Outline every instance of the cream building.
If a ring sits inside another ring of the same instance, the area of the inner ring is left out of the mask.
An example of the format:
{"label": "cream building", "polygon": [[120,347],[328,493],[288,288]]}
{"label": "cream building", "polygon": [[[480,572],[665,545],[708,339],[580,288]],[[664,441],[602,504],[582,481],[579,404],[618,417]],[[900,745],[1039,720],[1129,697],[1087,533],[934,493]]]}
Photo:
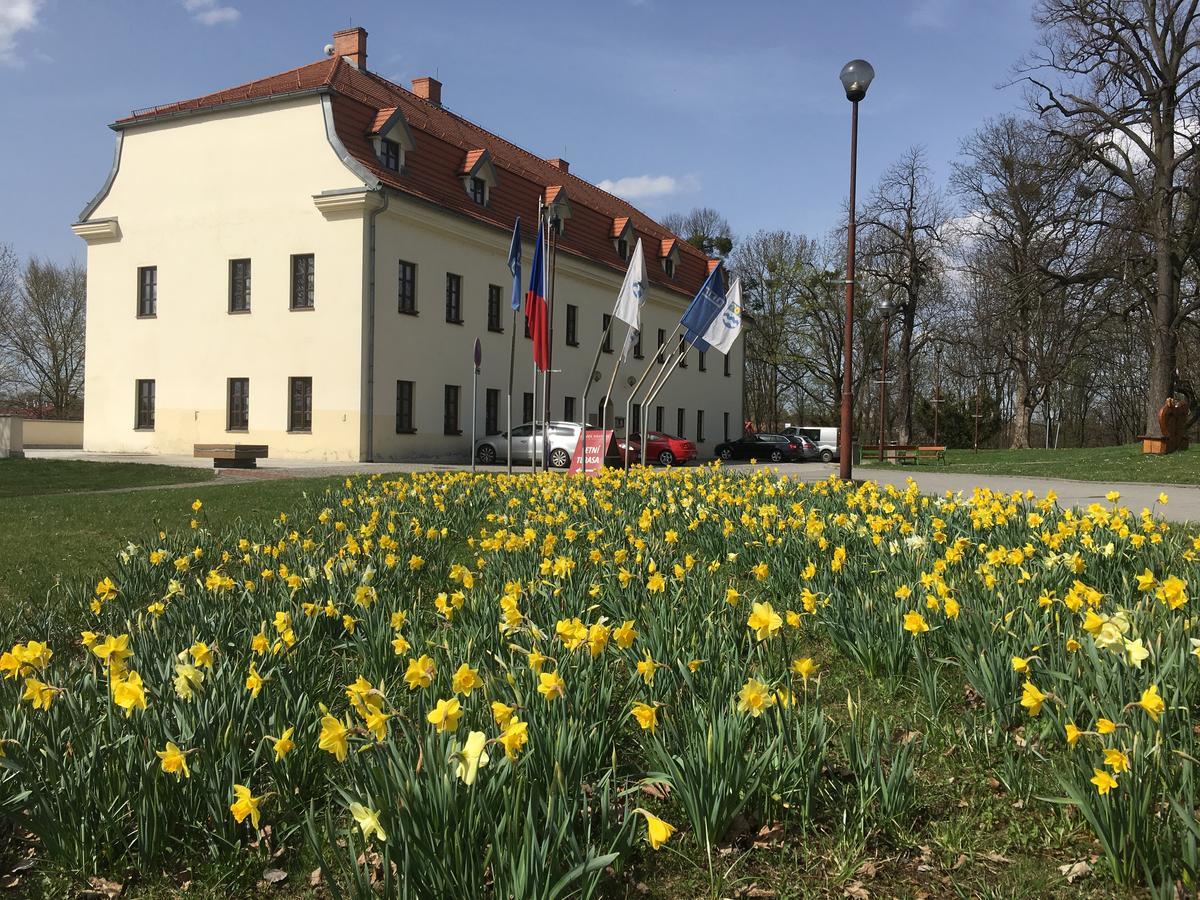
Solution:
{"label": "cream building", "polygon": [[[195,443],[233,442],[269,445],[271,457],[346,460],[466,459],[469,452],[473,343],[482,341],[478,420],[480,436],[504,429],[512,314],[507,257],[513,222],[519,214],[524,228],[524,278],[528,278],[539,199],[551,204],[560,223],[555,281],[551,418],[579,419],[586,375],[636,241],[642,239],[649,276],[640,355],[621,368],[612,400],[622,416],[630,382],[649,362],[710,270],[711,260],[626,203],[570,173],[566,161],[540,159],[456,115],[441,105],[441,85],[433,78],[417,78],[408,91],[368,70],[364,29],[336,33],[330,58],[216,94],[137,112],[115,123],[116,154],[109,178],[72,228],[87,243],[88,287],[84,443],[89,451],[190,453]],[[729,357],[691,352],[647,415],[649,425],[696,441],[703,459],[721,439],[741,434],[743,365],[740,340]],[[530,416],[531,348],[518,313],[514,424]],[[617,322],[611,348],[619,354],[625,327]],[[601,355],[605,384],[617,356]],[[604,384],[588,396],[594,417]]]}

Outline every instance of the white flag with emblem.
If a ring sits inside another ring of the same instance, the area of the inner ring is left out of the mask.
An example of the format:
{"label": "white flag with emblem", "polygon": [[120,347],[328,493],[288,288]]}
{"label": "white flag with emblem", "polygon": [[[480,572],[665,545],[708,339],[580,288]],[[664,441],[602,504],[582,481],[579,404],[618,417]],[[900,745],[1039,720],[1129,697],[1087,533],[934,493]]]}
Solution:
{"label": "white flag with emblem", "polygon": [[740,279],[735,279],[726,296],[726,303],[702,337],[711,347],[727,355],[742,328],[742,303]]}
{"label": "white flag with emblem", "polygon": [[614,309],[613,317],[626,323],[629,328],[620,361],[624,362],[637,341],[637,335],[641,328],[641,311],[645,298],[645,266],[641,238],[637,239],[631,260]]}

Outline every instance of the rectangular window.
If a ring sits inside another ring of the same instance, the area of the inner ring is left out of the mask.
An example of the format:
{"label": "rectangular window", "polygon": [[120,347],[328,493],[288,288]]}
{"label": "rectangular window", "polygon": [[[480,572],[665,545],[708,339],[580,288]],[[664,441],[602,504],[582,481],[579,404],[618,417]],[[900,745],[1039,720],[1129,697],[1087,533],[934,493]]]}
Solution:
{"label": "rectangular window", "polygon": [[157,267],[153,266],[139,267],[137,271],[138,283],[137,317],[151,317],[156,316],[157,306]]}
{"label": "rectangular window", "polygon": [[572,396],[564,396],[564,420],[570,422],[577,421],[575,417],[576,413],[576,398]]}
{"label": "rectangular window", "polygon": [[315,258],[313,254],[298,254],[292,256],[291,295],[291,310],[313,309],[315,304]]}
{"label": "rectangular window", "polygon": [[400,145],[395,141],[385,138],[381,140],[381,160],[385,168],[394,172],[398,172],[400,168]]}
{"label": "rectangular window", "polygon": [[572,304],[567,304],[566,309],[566,344],[569,346],[578,346],[577,324],[578,312],[577,306]]}
{"label": "rectangular window", "polygon": [[706,371],[706,351],[700,350],[702,351],[698,351],[698,368],[700,372]]}
{"label": "rectangular window", "polygon": [[416,264],[399,259],[398,266],[399,271],[398,278],[398,310],[401,314],[417,314],[416,293]]}
{"label": "rectangular window", "polygon": [[289,382],[289,401],[288,432],[310,433],[312,429],[312,377],[290,377]]}
{"label": "rectangular window", "polygon": [[642,330],[639,329],[636,333],[636,337],[633,351],[634,359],[643,359],[642,342]]}
{"label": "rectangular window", "polygon": [[685,433],[685,420],[686,416],[685,409],[681,408],[677,408],[677,436],[684,437]]}
{"label": "rectangular window", "polygon": [[500,389],[486,389],[485,400],[485,435],[494,435],[499,433],[499,415]]}
{"label": "rectangular window", "polygon": [[723,412],[723,441],[728,442],[729,440],[729,430],[730,414],[727,412]]}
{"label": "rectangular window", "polygon": [[151,379],[138,379],[136,383],[136,397],[135,430],[153,430],[155,426],[155,381]]}
{"label": "rectangular window", "polygon": [[704,436],[704,410],[697,410],[696,417],[696,437],[695,439],[697,443],[703,443],[705,439]]}
{"label": "rectangular window", "polygon": [[462,279],[460,275],[452,273],[446,273],[446,322],[458,324],[463,324],[461,301]]}
{"label": "rectangular window", "polygon": [[524,321],[524,337],[530,340],[532,336],[531,331],[531,322],[529,317],[526,315],[523,317]]}
{"label": "rectangular window", "polygon": [[679,344],[678,349],[680,356],[679,368],[688,368],[687,355],[687,345],[685,336],[681,335],[679,339]]}
{"label": "rectangular window", "polygon": [[623,260],[627,260],[629,256],[629,247],[627,239],[621,237],[617,242],[617,249],[619,257]]}
{"label": "rectangular window", "polygon": [[725,354],[723,357],[723,373],[725,377],[730,377],[731,371],[729,354]]}
{"label": "rectangular window", "polygon": [[230,278],[229,311],[233,313],[249,312],[251,300],[251,259],[235,259],[230,261]]}
{"label": "rectangular window", "polygon": [[414,392],[415,384],[411,381],[398,380],[396,394],[396,433],[415,433],[414,418]]}
{"label": "rectangular window", "polygon": [[458,435],[462,433],[459,427],[459,409],[460,387],[456,385],[445,385],[444,400],[444,434],[451,435]]}
{"label": "rectangular window", "polygon": [[502,317],[502,288],[498,285],[491,284],[488,288],[487,311],[487,326],[489,331],[503,333]]}
{"label": "rectangular window", "polygon": [[664,407],[657,405],[655,413],[655,430],[660,432],[663,430],[664,420]]}
{"label": "rectangular window", "polygon": [[534,417],[534,394],[531,392],[525,392],[523,396],[522,417],[522,422],[527,423],[532,422]]}
{"label": "rectangular window", "polygon": [[658,349],[657,358],[657,362],[661,365],[664,361],[664,356],[663,349],[665,342],[665,329],[659,328],[657,334],[657,345]]}
{"label": "rectangular window", "polygon": [[612,353],[612,330],[611,326],[612,320],[612,316],[608,314],[603,314],[602,319],[602,328],[604,331],[604,336],[602,349],[604,353]]}
{"label": "rectangular window", "polygon": [[631,410],[630,421],[627,427],[627,432],[631,434],[640,431],[641,405],[636,403],[631,405]]}
{"label": "rectangular window", "polygon": [[249,379],[244,377],[227,379],[227,431],[248,431]]}
{"label": "rectangular window", "polygon": [[668,277],[669,278],[673,278],[675,273],[675,262],[670,258],[665,259],[665,271]]}
{"label": "rectangular window", "polygon": [[471,177],[470,182],[470,195],[472,200],[479,205],[484,205],[486,201],[486,184],[483,179],[476,177]]}

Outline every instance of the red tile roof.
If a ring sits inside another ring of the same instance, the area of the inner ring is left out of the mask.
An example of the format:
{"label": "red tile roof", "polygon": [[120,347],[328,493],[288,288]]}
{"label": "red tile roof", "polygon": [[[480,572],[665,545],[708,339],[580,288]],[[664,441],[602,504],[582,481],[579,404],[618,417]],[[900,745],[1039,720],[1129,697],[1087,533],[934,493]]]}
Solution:
{"label": "red tile roof", "polygon": [[622,216],[612,219],[612,228],[609,236],[614,239],[620,238],[629,222],[629,217],[625,216]]}
{"label": "red tile roof", "polygon": [[[331,94],[335,130],[350,154],[383,184],[405,194],[509,231],[518,214],[531,241],[540,197],[550,202],[563,190],[570,196],[572,215],[557,243],[560,250],[623,272],[626,266],[611,242],[628,220],[647,248],[659,247],[663,257],[677,246],[681,252],[674,280],[667,277],[660,266],[647,266],[648,279],[666,289],[686,296],[696,293],[712,266],[707,256],[623,200],[437,105],[371,72],[363,71],[337,57],[191,100],[140,110],[114,123],[115,128],[127,128],[143,122],[248,101],[325,90]],[[403,173],[387,170],[376,156],[370,137],[399,108],[413,132],[415,148],[406,154]],[[501,184],[491,193],[486,208],[472,202],[459,179],[485,151],[501,176]]]}

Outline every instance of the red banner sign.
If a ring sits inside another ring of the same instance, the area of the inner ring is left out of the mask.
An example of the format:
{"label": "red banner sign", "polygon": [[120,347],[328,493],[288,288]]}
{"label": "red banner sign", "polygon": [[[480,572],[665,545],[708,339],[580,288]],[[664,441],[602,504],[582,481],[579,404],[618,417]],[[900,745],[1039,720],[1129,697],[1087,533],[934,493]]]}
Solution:
{"label": "red banner sign", "polygon": [[597,474],[604,466],[605,457],[609,454],[614,432],[610,430],[589,429],[579,437],[573,456],[569,472],[574,473],[584,472],[584,455],[586,451],[586,474]]}

